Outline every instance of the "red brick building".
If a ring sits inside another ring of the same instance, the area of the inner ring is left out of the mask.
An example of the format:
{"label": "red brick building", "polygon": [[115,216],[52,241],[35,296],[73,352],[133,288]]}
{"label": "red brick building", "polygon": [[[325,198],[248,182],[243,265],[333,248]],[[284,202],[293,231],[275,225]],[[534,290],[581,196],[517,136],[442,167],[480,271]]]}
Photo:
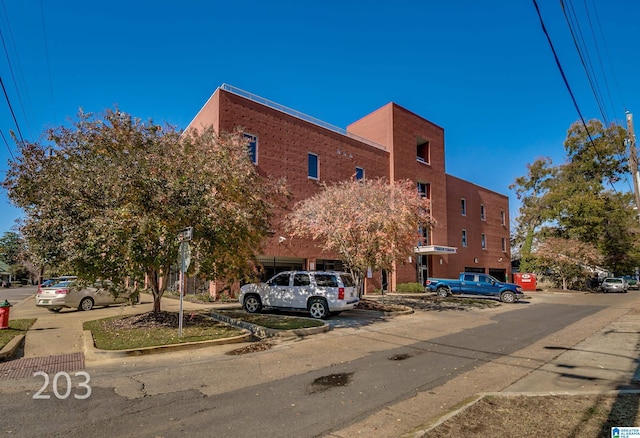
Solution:
{"label": "red brick building", "polygon": [[[415,255],[397,266],[396,273],[387,279],[385,273],[372,273],[367,281],[369,289],[381,287],[382,282],[388,283],[392,291],[397,283],[423,281],[428,277],[457,277],[458,273],[467,270],[490,273],[500,279],[508,279],[510,275],[508,200],[505,196],[447,174],[445,170],[444,129],[393,103],[388,104],[348,126],[346,130],[331,125],[233,87],[224,85],[217,89],[186,129],[198,129],[211,126],[218,132],[241,128],[249,140],[252,158],[260,174],[287,178],[288,186],[293,195],[292,204],[318,191],[322,182],[340,181],[354,177],[363,178],[385,177],[390,180],[409,179],[416,182],[417,189],[430,199],[432,214],[437,223],[428,234],[428,245],[416,248]],[[279,226],[284,211],[276,211],[273,223],[274,232],[264,245],[260,261],[264,265],[267,276],[286,269],[343,269],[336,254],[323,253],[312,241],[290,238]]]}

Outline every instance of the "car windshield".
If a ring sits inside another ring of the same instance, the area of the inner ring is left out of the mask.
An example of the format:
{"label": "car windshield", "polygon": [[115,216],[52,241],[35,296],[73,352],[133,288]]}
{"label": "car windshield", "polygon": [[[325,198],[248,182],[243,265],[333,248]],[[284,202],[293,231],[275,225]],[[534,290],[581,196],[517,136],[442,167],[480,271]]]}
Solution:
{"label": "car windshield", "polygon": [[616,278],[611,278],[613,279],[608,279],[607,282],[610,283],[615,283],[619,284],[622,283],[622,279]]}

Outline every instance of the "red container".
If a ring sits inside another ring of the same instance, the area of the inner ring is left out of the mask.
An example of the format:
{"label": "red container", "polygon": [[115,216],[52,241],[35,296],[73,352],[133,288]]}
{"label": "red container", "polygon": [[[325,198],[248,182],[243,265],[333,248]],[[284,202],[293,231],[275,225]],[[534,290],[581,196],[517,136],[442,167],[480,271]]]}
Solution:
{"label": "red container", "polygon": [[514,283],[520,285],[524,291],[536,291],[537,286],[537,282],[535,274],[529,273],[513,273],[513,279]]}
{"label": "red container", "polygon": [[3,329],[8,329],[9,327],[9,317],[11,304],[7,301],[5,300],[4,302],[0,303],[0,330]]}

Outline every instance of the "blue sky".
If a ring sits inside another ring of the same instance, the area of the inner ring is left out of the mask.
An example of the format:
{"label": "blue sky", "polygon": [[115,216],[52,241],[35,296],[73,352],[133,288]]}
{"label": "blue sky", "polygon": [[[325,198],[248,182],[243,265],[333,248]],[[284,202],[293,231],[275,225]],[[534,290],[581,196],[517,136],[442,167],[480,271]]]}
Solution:
{"label": "blue sky", "polygon": [[[556,65],[532,1],[495,0],[490,2],[425,0],[415,1],[249,1],[138,1],[0,0],[0,24],[4,45],[0,60],[0,74],[23,136],[35,142],[46,127],[63,125],[82,108],[96,113],[115,106],[135,116],[185,128],[216,88],[224,82],[343,128],[350,123],[392,101],[444,128],[447,173],[510,196],[512,221],[519,205],[508,187],[517,177],[526,174],[526,164],[547,155],[559,164],[564,160],[563,142],[570,125],[579,118]],[[625,108],[633,112],[640,98],[638,75],[640,36],[637,27],[640,3],[617,0],[583,0],[567,5],[579,23],[608,121],[624,124]],[[603,118],[580,61],[558,0],[538,0],[541,13],[584,118]],[[6,100],[0,100],[0,128],[9,144],[0,143],[0,179],[4,179],[11,153],[18,151],[8,132],[17,130]],[[0,190],[0,235],[11,229],[21,212],[10,205],[5,192]]]}

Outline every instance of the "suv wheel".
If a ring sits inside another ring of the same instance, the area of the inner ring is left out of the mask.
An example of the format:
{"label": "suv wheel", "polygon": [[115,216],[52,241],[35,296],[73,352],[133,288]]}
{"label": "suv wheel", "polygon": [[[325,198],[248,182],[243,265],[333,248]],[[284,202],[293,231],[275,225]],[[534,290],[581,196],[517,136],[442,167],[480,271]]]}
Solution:
{"label": "suv wheel", "polygon": [[256,295],[250,295],[245,298],[243,305],[244,309],[249,313],[259,313],[262,309],[262,304],[260,298]]}
{"label": "suv wheel", "polygon": [[329,314],[329,309],[326,300],[319,298],[312,298],[309,303],[309,312],[312,317],[318,319],[322,319],[326,318]]}

